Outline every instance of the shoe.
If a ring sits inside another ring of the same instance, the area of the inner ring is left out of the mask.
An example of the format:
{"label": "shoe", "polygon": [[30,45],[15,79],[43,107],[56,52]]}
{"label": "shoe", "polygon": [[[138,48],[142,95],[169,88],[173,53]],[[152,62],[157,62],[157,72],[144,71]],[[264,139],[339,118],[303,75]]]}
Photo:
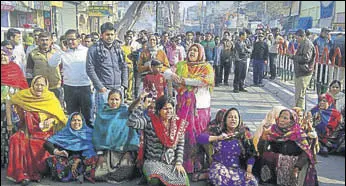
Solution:
{"label": "shoe", "polygon": [[275,80],[275,77],[271,77],[268,79],[272,80]]}
{"label": "shoe", "polygon": [[233,92],[234,93],[239,93],[239,90],[234,89]]}
{"label": "shoe", "polygon": [[328,151],[327,147],[322,147],[319,152],[320,155],[324,157],[328,157]]}
{"label": "shoe", "polygon": [[258,87],[258,84],[253,84],[249,86],[255,87]]}
{"label": "shoe", "polygon": [[229,85],[228,82],[225,82],[224,85],[227,86]]}
{"label": "shoe", "polygon": [[240,92],[249,92],[247,90],[243,88],[244,89],[239,89]]}
{"label": "shoe", "polygon": [[219,87],[220,85],[219,84],[215,84],[215,87]]}
{"label": "shoe", "polygon": [[25,179],[21,182],[21,186],[26,186],[30,184],[30,180],[29,179]]}
{"label": "shoe", "polygon": [[258,87],[264,87],[264,84],[260,83],[262,84],[258,84]]}

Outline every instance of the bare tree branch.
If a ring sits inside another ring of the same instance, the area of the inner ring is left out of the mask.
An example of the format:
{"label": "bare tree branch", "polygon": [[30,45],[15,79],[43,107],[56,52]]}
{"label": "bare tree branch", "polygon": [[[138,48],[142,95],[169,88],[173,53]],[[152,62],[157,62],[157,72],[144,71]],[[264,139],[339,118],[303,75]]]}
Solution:
{"label": "bare tree branch", "polygon": [[140,16],[142,12],[142,10],[147,1],[134,1],[130,7],[128,9],[124,16],[121,20],[116,26],[117,30],[116,29],[116,34],[117,34],[119,39],[122,39],[127,30],[131,29],[134,25]]}

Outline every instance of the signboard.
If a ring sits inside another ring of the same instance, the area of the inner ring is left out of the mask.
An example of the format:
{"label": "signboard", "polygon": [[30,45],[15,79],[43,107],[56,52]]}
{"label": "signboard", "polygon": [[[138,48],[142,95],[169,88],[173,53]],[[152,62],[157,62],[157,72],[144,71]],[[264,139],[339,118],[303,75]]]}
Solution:
{"label": "signboard", "polygon": [[61,8],[63,7],[63,1],[50,1],[51,5],[52,6],[53,6]]}
{"label": "signboard", "polygon": [[112,10],[113,10],[111,6],[89,6],[88,11],[88,16],[101,17],[108,16],[112,16],[113,12]]}
{"label": "signboard", "polygon": [[8,1],[1,1],[1,10],[6,11],[14,11],[15,6],[12,2]]}
{"label": "signboard", "polygon": [[299,1],[292,1],[291,6],[291,16],[294,16],[299,15]]}

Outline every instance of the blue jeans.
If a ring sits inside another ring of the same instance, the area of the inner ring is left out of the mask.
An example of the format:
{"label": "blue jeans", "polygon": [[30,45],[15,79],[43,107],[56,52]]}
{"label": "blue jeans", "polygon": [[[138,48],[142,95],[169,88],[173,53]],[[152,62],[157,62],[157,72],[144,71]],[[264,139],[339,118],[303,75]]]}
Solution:
{"label": "blue jeans", "polygon": [[91,111],[92,107],[91,93],[91,89],[90,85],[88,86],[69,86],[65,84],[64,86],[66,109],[69,115],[73,113],[74,112],[81,112],[85,119],[86,122],[90,127],[92,123]]}
{"label": "blue jeans", "polygon": [[255,85],[262,84],[263,75],[264,67],[264,60],[253,60],[253,82]]}

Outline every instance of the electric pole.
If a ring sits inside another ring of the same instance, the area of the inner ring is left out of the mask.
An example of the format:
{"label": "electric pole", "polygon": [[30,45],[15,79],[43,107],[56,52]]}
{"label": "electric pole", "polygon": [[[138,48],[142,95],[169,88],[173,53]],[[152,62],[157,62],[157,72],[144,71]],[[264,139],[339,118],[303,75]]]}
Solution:
{"label": "electric pole", "polygon": [[155,32],[158,33],[158,1],[156,1],[156,25]]}

